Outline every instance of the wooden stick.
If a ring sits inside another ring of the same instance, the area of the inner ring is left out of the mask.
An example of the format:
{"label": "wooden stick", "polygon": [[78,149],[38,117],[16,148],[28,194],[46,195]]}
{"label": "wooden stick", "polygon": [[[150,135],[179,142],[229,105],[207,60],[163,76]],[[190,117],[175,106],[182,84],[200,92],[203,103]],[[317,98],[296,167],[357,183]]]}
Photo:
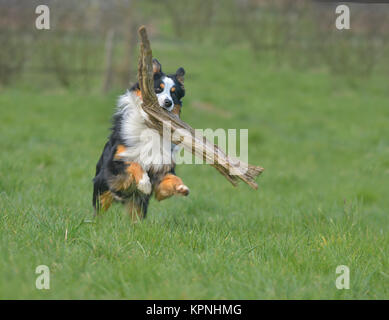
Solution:
{"label": "wooden stick", "polygon": [[[164,126],[172,131],[171,137],[171,141],[176,144],[180,144],[185,149],[200,158],[204,160],[219,171],[223,176],[235,186],[237,185],[240,179],[254,189],[258,188],[255,178],[265,170],[261,167],[247,164],[234,157],[228,156],[220,149],[215,145],[211,143],[203,136],[197,137],[194,129],[174,114],[170,113],[159,106],[157,98],[154,91],[152,57],[152,51],[145,26],[141,26],[138,31],[141,40],[140,49],[140,55],[138,65],[138,78],[143,101],[142,107],[149,117],[148,127],[155,129],[162,135]],[[184,134],[177,137],[173,132],[180,132]]]}

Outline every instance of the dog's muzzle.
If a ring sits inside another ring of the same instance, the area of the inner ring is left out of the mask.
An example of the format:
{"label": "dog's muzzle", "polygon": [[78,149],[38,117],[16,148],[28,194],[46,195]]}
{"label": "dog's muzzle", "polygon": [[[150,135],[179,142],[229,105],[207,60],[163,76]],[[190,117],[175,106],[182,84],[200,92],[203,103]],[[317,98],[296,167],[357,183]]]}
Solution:
{"label": "dog's muzzle", "polygon": [[164,108],[169,109],[172,105],[172,101],[169,99],[165,99],[163,105]]}

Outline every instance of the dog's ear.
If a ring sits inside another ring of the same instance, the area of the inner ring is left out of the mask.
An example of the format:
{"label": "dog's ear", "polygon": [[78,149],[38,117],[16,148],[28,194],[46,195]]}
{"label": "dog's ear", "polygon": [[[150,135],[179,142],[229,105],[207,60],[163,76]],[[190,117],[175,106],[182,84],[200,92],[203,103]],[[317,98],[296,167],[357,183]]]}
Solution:
{"label": "dog's ear", "polygon": [[179,82],[183,85],[184,85],[184,80],[185,72],[184,68],[181,67],[177,69],[176,73],[176,77]]}
{"label": "dog's ear", "polygon": [[154,58],[152,61],[153,68],[153,72],[154,74],[157,73],[162,72],[162,67],[158,60]]}

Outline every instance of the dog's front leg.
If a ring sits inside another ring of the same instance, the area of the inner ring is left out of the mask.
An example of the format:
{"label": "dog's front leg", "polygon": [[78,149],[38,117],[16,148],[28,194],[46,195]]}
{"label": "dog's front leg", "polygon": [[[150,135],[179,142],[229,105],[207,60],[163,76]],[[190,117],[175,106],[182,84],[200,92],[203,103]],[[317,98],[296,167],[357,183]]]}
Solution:
{"label": "dog's front leg", "polygon": [[126,190],[135,182],[137,189],[145,194],[150,194],[152,190],[152,186],[148,174],[142,167],[139,163],[135,162],[125,161],[125,157],[123,155],[127,148],[123,145],[119,145],[116,147],[116,151],[111,162],[112,171],[121,172],[117,176],[114,182],[114,190],[119,191]]}
{"label": "dog's front leg", "polygon": [[143,169],[141,165],[135,162],[126,162],[127,167],[126,171],[129,177],[133,178],[136,184],[137,189],[143,193],[146,194],[150,194],[152,190],[152,188],[148,174]]}
{"label": "dog's front leg", "polygon": [[167,174],[162,180],[157,187],[155,191],[155,196],[158,201],[160,201],[170,197],[174,195],[180,195],[187,196],[189,193],[189,189],[183,182],[180,178],[172,174]]}
{"label": "dog's front leg", "polygon": [[109,186],[112,191],[124,191],[130,188],[134,183],[138,190],[145,194],[150,194],[152,190],[152,186],[148,174],[143,169],[141,165],[135,162],[124,162],[121,168],[121,173],[112,176],[110,180]]}

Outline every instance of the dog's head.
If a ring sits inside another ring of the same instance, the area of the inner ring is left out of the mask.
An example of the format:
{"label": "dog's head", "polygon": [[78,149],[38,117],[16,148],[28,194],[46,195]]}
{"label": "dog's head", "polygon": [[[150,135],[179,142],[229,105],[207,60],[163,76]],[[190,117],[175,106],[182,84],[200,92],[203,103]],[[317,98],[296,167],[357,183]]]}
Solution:
{"label": "dog's head", "polygon": [[179,116],[181,111],[182,103],[182,99],[185,95],[184,81],[185,71],[182,67],[178,68],[175,74],[167,75],[162,72],[162,67],[157,59],[153,59],[154,86],[154,89],[160,106],[167,110],[176,114]]}

